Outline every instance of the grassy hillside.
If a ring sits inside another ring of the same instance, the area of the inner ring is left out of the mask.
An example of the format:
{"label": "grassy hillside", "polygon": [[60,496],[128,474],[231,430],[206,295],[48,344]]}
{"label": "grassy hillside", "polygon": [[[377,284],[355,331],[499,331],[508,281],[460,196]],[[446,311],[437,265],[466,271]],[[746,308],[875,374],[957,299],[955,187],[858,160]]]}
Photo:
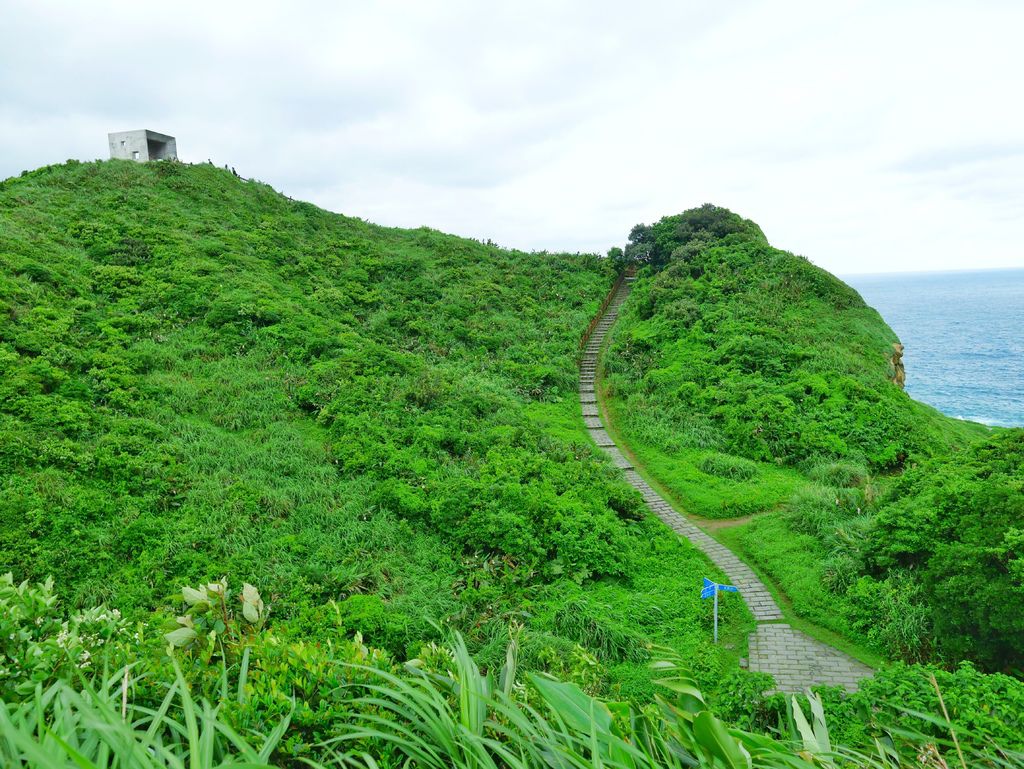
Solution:
{"label": "grassy hillside", "polygon": [[[135,617],[169,605],[181,586],[226,576],[255,584],[272,603],[272,616],[283,631],[315,637],[360,631],[366,640],[402,658],[439,634],[432,622],[460,627],[486,660],[503,653],[510,622],[525,625],[524,660],[538,667],[590,669],[597,689],[616,684],[633,693],[647,692],[646,648],[655,641],[691,655],[709,676],[736,657],[706,645],[707,610],[696,596],[705,560],[641,514],[641,502],[585,439],[575,397],[577,340],[614,279],[608,265],[594,256],[514,252],[432,231],[387,229],[321,210],[210,166],[108,162],[49,167],[3,183],[0,196],[0,565],[18,580],[54,577],[72,607],[105,603]],[[746,620],[738,606],[728,624],[740,633]]]}
{"label": "grassy hillside", "polygon": [[[940,573],[952,562],[942,542],[916,536],[897,506],[867,519],[881,495],[877,479],[923,459],[942,463],[977,432],[909,401],[882,373],[891,333],[847,288],[803,262],[769,248],[756,225],[708,209],[636,231],[629,251],[607,261],[591,255],[527,254],[433,232],[386,229],[317,209],[207,165],[67,162],[0,183],[0,755],[11,765],[146,765],[401,766],[536,765],[559,755],[574,766],[794,766],[822,747],[800,741],[792,703],[764,694],[771,680],[736,669],[751,619],[738,601],[723,601],[723,645],[710,645],[710,604],[697,598],[702,576],[719,576],[703,557],[643,512],[641,501],[589,442],[577,407],[577,341],[611,284],[621,256],[651,264],[625,311],[607,360],[612,409],[633,446],[672,493],[710,517],[784,507],[733,531],[741,548],[763,538],[754,560],[780,579],[799,530],[813,543],[796,559],[806,601],[830,601],[841,632],[854,632],[856,595],[892,589],[891,561]],[[1014,678],[912,666],[884,669],[857,694],[822,692],[835,736],[869,751],[880,737],[908,756],[951,754],[946,722],[916,723],[923,735],[889,729],[914,723],[899,707],[938,712],[928,672],[937,676],[967,755],[989,761],[992,742],[1018,747],[1024,687]],[[950,489],[995,473],[1002,479],[991,500],[1013,499],[1020,468],[981,448]],[[924,510],[929,470],[889,484],[889,501]],[[833,571],[858,580],[806,581],[836,555],[826,534],[860,558]],[[977,528],[967,552],[995,570],[990,538]],[[871,522],[892,535],[890,549],[865,547]],[[950,503],[941,519],[954,527],[971,515]],[[999,558],[1011,558],[1019,536],[1009,531]],[[782,723],[780,742],[764,734]]]}
{"label": "grassy hillside", "polygon": [[[616,427],[649,471],[692,515],[739,520],[716,533],[775,582],[796,615],[864,644],[889,659],[973,659],[993,667],[1017,663],[1024,648],[1019,623],[1007,617],[988,619],[1000,603],[995,594],[1021,594],[1021,574],[1014,575],[1020,512],[1019,482],[997,483],[996,479],[1013,477],[1015,439],[994,442],[979,455],[973,446],[991,434],[987,428],[947,417],[912,399],[893,381],[893,332],[855,291],[805,259],[771,247],[757,226],[723,209],[708,206],[635,229],[624,255],[646,265],[617,325],[605,361],[605,393]],[[979,602],[973,612],[952,599],[978,573],[1005,575],[985,594],[959,600]],[[964,531],[977,531],[970,544],[956,544]],[[961,494],[959,505],[931,506]],[[982,556],[985,547],[1003,550]]]}

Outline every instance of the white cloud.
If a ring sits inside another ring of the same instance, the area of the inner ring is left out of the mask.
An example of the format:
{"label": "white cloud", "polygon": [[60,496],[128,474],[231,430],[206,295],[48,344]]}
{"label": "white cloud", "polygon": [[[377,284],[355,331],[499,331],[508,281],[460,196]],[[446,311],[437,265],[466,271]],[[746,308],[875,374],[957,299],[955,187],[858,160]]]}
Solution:
{"label": "white cloud", "polygon": [[223,163],[328,208],[392,225],[429,226],[522,248],[602,251],[623,241],[631,226],[711,200],[758,221],[775,244],[802,253],[838,273],[1024,265],[1024,109],[1017,95],[1024,54],[1015,37],[1024,25],[1024,7],[1010,2],[651,2],[417,2],[179,3],[172,6],[2,0],[0,47],[0,177],[70,157],[101,157],[107,131],[146,126],[176,135],[183,160]]}

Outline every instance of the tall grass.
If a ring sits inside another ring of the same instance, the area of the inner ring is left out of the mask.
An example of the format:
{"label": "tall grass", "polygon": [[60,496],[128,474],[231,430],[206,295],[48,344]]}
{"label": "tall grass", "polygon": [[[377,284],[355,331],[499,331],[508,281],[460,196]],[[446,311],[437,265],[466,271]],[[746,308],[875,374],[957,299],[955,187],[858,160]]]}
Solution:
{"label": "tall grass", "polygon": [[453,767],[483,769],[543,767],[566,769],[597,767],[612,769],[682,769],[686,767],[728,767],[732,769],[763,767],[858,767],[884,769],[907,766],[945,767],[954,766],[1024,767],[1024,755],[996,749],[963,752],[947,715],[913,714],[919,718],[948,730],[949,740],[929,739],[908,729],[890,729],[867,752],[835,745],[830,738],[821,699],[809,693],[802,707],[795,697],[789,701],[787,715],[776,736],[754,734],[728,726],[710,711],[701,693],[677,657],[653,664],[661,693],[650,706],[640,708],[590,697],[574,685],[532,673],[527,688],[516,683],[516,647],[513,642],[497,679],[480,671],[460,639],[455,637],[452,647],[452,670],[443,675],[414,669],[411,678],[365,668],[376,680],[362,686],[357,709],[363,713],[361,725],[333,740],[334,760],[348,765],[378,766],[377,759],[350,746],[369,740],[389,748],[388,762],[434,769]]}
{"label": "tall grass", "polygon": [[289,725],[289,718],[282,718],[270,733],[254,742],[238,734],[220,717],[219,707],[194,701],[180,673],[156,708],[130,703],[127,694],[134,683],[127,668],[97,688],[85,684],[80,690],[61,680],[46,689],[38,687],[34,696],[20,703],[0,707],[0,765],[8,769],[45,769],[74,766],[83,769],[208,769],[212,767],[269,767],[271,756]]}
{"label": "tall grass", "polygon": [[894,769],[898,767],[1024,767],[1024,755],[989,746],[983,751],[964,749],[947,715],[914,714],[948,732],[949,739],[927,739],[907,729],[888,729],[869,752],[853,750],[832,744],[821,699],[789,700],[787,716],[775,736],[756,734],[729,726],[712,713],[678,657],[653,664],[660,694],[646,707],[592,698],[575,685],[540,674],[528,674],[526,682],[517,681],[518,647],[514,638],[496,675],[480,669],[461,638],[454,636],[440,670],[429,664],[411,662],[402,674],[371,666],[346,664],[361,674],[333,694],[350,704],[334,725],[335,736],[320,744],[317,758],[292,758],[284,748],[291,720],[286,715],[266,734],[241,735],[229,725],[219,706],[193,698],[179,668],[161,700],[151,707],[131,701],[136,681],[128,667],[94,685],[75,687],[63,681],[0,708],[0,766],[13,768],[146,769],[209,769],[213,767],[418,767],[424,769],[635,769],[859,767],[866,769]]}

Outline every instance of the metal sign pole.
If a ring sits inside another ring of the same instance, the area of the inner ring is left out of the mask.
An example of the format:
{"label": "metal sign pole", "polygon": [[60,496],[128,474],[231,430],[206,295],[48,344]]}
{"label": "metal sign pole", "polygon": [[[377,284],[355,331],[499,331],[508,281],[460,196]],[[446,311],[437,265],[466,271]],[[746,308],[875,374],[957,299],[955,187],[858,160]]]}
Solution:
{"label": "metal sign pole", "polygon": [[714,643],[717,644],[718,640],[718,586],[716,583],[714,591]]}
{"label": "metal sign pole", "polygon": [[710,597],[714,597],[714,643],[717,644],[718,640],[718,609],[719,599],[718,595],[720,591],[729,592],[740,592],[736,586],[718,584],[705,577],[703,581],[703,587],[701,591],[701,599],[705,599]]}

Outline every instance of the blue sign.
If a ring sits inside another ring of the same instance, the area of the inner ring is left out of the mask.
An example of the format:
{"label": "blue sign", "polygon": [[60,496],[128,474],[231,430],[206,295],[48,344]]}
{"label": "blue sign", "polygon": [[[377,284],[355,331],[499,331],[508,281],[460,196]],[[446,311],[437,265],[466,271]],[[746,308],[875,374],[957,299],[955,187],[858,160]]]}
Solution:
{"label": "blue sign", "polygon": [[739,589],[735,586],[719,584],[712,581],[705,577],[703,581],[704,582],[701,594],[701,599],[713,597],[716,592],[739,592]]}
{"label": "blue sign", "polygon": [[737,587],[729,585],[723,585],[712,581],[705,577],[703,580],[703,586],[701,592],[701,598],[704,599],[714,597],[714,642],[717,643],[718,637],[718,592],[739,592]]}

